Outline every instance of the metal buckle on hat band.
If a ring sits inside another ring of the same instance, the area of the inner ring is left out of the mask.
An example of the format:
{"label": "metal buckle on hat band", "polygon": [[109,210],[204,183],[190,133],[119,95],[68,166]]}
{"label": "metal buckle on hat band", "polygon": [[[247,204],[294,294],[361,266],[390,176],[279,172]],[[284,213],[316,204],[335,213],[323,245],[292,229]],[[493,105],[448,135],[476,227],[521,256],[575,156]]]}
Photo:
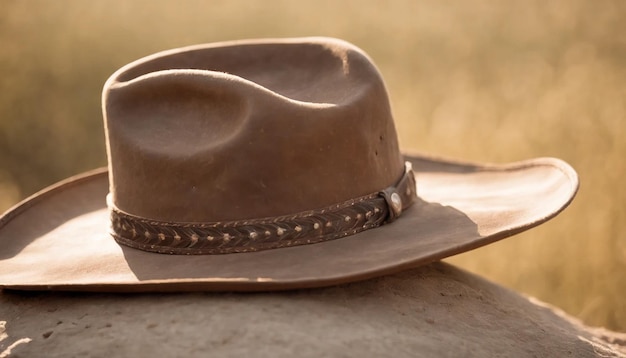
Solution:
{"label": "metal buckle on hat band", "polygon": [[386,223],[390,223],[396,220],[402,213],[402,211],[412,205],[416,197],[416,186],[415,179],[410,162],[405,162],[405,173],[396,186],[389,187],[380,192],[380,194],[385,200],[387,204],[389,213]]}
{"label": "metal buckle on hat band", "polygon": [[404,174],[397,184],[381,191],[316,210],[302,212],[295,214],[269,218],[221,222],[195,223],[180,223],[157,221],[139,217],[126,213],[118,209],[109,201],[112,235],[118,243],[146,251],[171,254],[221,254],[247,252],[317,243],[351,235],[395,221],[416,199],[414,175],[408,162]]}

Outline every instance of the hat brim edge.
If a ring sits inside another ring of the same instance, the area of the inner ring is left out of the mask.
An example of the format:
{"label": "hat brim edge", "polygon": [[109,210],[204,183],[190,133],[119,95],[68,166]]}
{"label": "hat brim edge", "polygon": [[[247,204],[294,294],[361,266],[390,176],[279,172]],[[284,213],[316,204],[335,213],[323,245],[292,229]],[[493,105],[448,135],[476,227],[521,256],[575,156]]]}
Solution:
{"label": "hat brim edge", "polygon": [[[248,281],[244,283],[238,280],[224,280],[213,285],[205,286],[206,280],[201,278],[141,280],[136,282],[91,282],[64,284],[30,283],[21,284],[0,282],[0,288],[12,290],[45,290],[111,292],[155,292],[188,291],[271,291],[328,286],[367,279],[426,264],[483,246],[524,231],[541,224],[556,216],[570,204],[578,190],[579,184],[576,172],[566,163],[556,158],[539,158],[526,161],[501,165],[469,163],[411,153],[406,155],[406,159],[414,163],[419,163],[421,168],[417,168],[417,172],[432,170],[443,167],[463,173],[486,171],[508,171],[531,166],[545,166],[556,168],[562,172],[570,186],[568,197],[556,208],[545,215],[520,225],[500,230],[475,241],[443,248],[430,255],[416,259],[401,260],[383,267],[379,266],[346,275],[339,271],[334,275],[323,277],[302,277],[291,280],[282,280],[278,281],[266,280]],[[7,223],[33,206],[64,190],[79,186],[94,179],[107,176],[107,167],[97,169],[71,177],[47,188],[31,196],[14,206],[0,217],[0,232]]]}

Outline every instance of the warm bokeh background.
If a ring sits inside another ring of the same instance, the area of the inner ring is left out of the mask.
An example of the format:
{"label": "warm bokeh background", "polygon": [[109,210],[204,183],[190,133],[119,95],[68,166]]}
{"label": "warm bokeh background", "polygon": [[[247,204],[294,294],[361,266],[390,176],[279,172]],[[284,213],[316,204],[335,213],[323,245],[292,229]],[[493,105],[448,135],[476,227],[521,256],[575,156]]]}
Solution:
{"label": "warm bokeh background", "polygon": [[196,43],[245,38],[321,35],[343,38],[363,48],[375,60],[388,84],[402,147],[472,161],[508,162],[539,156],[556,156],[569,162],[580,172],[581,186],[577,199],[562,215],[547,224],[516,237],[449,260],[500,283],[558,306],[588,323],[626,331],[626,163],[626,1],[467,1],[463,0],[391,1],[138,1],[116,0],[30,1],[2,0],[0,14],[0,211],[60,178],[106,164],[101,124],[100,93],[105,79],[120,66],[152,52]]}

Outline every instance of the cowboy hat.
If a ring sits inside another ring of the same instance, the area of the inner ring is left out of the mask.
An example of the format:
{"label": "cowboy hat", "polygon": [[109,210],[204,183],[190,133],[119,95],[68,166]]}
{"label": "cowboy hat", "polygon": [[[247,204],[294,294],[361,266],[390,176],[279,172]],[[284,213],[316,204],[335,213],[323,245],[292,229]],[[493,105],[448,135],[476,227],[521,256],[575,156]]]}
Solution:
{"label": "cowboy hat", "polygon": [[366,53],[344,41],[326,38],[236,41],[188,47],[158,53],[126,65],[111,76],[103,88],[103,111],[109,167],[75,176],[39,192],[8,211],[0,219],[0,287],[16,289],[46,289],[100,291],[173,291],[216,290],[254,291],[326,286],[369,278],[432,262],[505,238],[547,221],[567,206],[579,188],[576,173],[566,162],[548,157],[503,165],[472,164],[400,152],[384,81]]}

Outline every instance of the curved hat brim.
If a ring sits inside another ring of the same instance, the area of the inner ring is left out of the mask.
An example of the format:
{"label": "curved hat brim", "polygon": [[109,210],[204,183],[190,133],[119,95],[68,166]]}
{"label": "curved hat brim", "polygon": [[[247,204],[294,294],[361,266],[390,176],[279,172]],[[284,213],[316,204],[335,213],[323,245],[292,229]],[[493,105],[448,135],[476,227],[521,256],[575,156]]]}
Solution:
{"label": "curved hat brim", "polygon": [[565,162],[551,158],[542,158],[504,165],[479,165],[432,158],[418,155],[407,155],[406,160],[412,162],[417,181],[418,202],[393,223],[340,239],[314,244],[256,252],[221,255],[166,255],[142,251],[118,245],[109,234],[109,215],[105,200],[108,189],[108,176],[105,168],[68,179],[30,197],[0,217],[0,287],[8,289],[135,292],[158,291],[264,291],[327,286],[370,278],[429,263],[485,245],[534,227],[554,217],[570,203],[578,189],[578,179],[574,170]]}

